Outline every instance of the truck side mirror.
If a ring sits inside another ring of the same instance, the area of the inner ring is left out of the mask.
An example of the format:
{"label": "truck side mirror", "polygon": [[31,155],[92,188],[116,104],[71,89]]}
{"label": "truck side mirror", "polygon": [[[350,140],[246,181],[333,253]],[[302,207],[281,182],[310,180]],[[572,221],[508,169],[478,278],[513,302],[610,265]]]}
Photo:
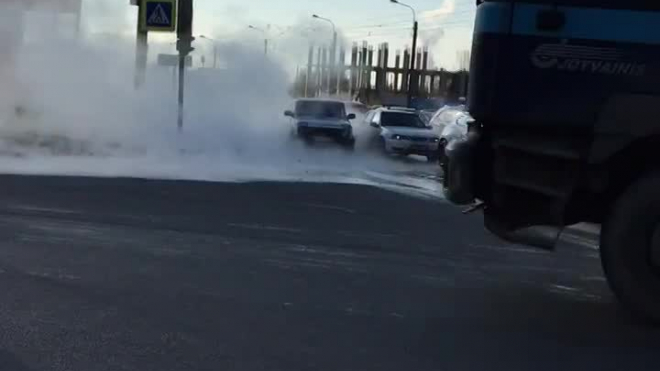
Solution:
{"label": "truck side mirror", "polygon": [[373,121],[370,124],[370,126],[375,128],[379,128],[380,126],[377,122]]}
{"label": "truck side mirror", "polygon": [[352,120],[356,118],[356,115],[353,113],[351,113],[347,115],[347,120]]}
{"label": "truck side mirror", "polygon": [[291,117],[293,118],[295,116],[293,112],[291,110],[287,110],[284,112],[284,116]]}

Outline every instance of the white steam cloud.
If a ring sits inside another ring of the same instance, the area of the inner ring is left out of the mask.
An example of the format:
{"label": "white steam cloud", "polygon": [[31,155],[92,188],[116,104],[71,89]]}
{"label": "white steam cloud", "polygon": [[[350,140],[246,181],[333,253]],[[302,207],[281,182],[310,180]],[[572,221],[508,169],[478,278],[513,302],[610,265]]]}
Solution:
{"label": "white steam cloud", "polygon": [[[342,180],[354,181],[370,171],[408,169],[409,164],[391,161],[359,152],[352,155],[339,149],[306,148],[301,144],[290,140],[290,124],[282,114],[292,101],[287,92],[291,76],[275,57],[264,58],[262,50],[244,47],[241,42],[217,44],[224,69],[192,69],[187,72],[185,128],[181,134],[176,131],[176,94],[171,68],[150,65],[147,72],[147,83],[137,92],[133,86],[135,47],[132,40],[115,37],[89,39],[52,38],[24,43],[17,42],[16,34],[1,33],[0,45],[16,45],[10,57],[3,60],[0,78],[3,88],[0,97],[0,172],[75,175],[153,177],[217,180],[265,179]],[[0,5],[0,14],[6,14],[6,5]]]}
{"label": "white steam cloud", "polygon": [[456,0],[444,0],[440,7],[436,9],[425,11],[420,14],[421,18],[439,18],[446,17],[452,14],[456,11]]}

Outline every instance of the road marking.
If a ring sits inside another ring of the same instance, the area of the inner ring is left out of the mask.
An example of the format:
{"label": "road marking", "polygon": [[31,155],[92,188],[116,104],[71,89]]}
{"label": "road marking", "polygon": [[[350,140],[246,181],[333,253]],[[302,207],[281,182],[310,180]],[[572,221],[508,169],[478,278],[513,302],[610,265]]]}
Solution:
{"label": "road marking", "polygon": [[571,287],[560,285],[551,285],[553,288],[565,291],[571,291],[575,292],[580,291],[579,289]]}
{"label": "road marking", "polygon": [[276,231],[294,233],[300,233],[304,232],[300,229],[284,227],[256,224],[229,223],[227,226],[237,228],[260,230]]}
{"label": "road marking", "polygon": [[478,249],[484,249],[503,252],[509,251],[510,252],[515,252],[532,254],[545,255],[550,255],[550,252],[541,249],[530,247],[517,247],[514,245],[492,245],[480,244],[468,243],[467,246],[471,248]]}
{"label": "road marking", "polygon": [[81,214],[80,211],[71,210],[58,208],[51,208],[34,206],[17,204],[11,204],[6,206],[7,209],[13,210],[33,212],[45,212],[49,213],[70,214]]}
{"label": "road marking", "polygon": [[371,233],[367,232],[366,233],[351,231],[337,231],[336,233],[340,235],[351,237],[381,237],[388,238],[399,237],[399,235],[397,234],[378,233],[376,232]]}
{"label": "road marking", "polygon": [[358,212],[357,211],[350,209],[336,206],[319,204],[308,204],[310,203],[304,205],[314,208],[324,209],[331,210],[339,211],[352,214],[356,214]]}

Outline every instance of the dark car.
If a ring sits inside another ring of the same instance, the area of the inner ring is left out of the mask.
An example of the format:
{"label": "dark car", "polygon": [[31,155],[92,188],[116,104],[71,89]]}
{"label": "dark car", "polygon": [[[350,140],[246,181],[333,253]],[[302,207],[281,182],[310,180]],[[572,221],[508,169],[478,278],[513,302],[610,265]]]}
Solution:
{"label": "dark car", "polygon": [[314,142],[316,138],[328,138],[348,148],[354,148],[355,142],[355,138],[353,134],[353,129],[350,120],[355,119],[355,114],[346,114],[345,102],[330,100],[308,99],[295,100],[294,109],[285,111],[284,115],[292,118],[292,134],[296,137],[304,140],[308,143]]}

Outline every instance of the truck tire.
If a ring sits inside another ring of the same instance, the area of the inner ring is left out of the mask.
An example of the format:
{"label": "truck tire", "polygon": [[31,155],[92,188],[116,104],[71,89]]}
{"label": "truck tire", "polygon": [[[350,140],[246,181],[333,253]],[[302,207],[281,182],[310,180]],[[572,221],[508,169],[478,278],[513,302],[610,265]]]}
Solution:
{"label": "truck tire", "polygon": [[606,220],[603,224],[600,239],[600,250],[603,269],[610,287],[621,303],[638,318],[660,325],[660,173],[654,173],[635,182],[615,201]]}
{"label": "truck tire", "polygon": [[444,167],[443,166],[446,162],[447,161],[445,152],[445,148],[447,144],[447,140],[443,138],[442,138],[439,143],[438,150],[438,162],[440,167]]}

